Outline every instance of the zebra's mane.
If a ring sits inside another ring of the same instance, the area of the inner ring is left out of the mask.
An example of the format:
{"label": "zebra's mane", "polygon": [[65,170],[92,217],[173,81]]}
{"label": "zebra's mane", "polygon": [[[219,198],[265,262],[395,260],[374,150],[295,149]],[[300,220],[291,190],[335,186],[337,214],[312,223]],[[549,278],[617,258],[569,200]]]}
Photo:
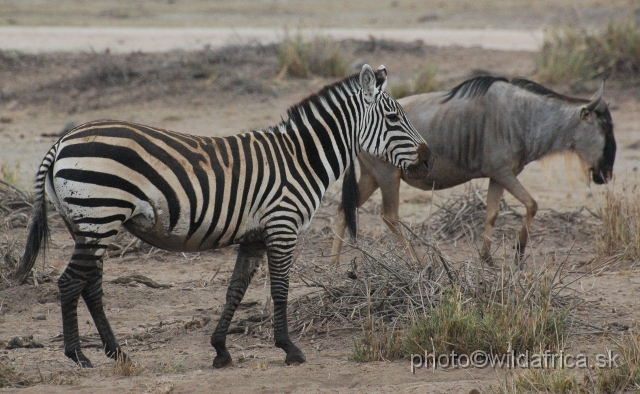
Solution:
{"label": "zebra's mane", "polygon": [[523,78],[514,78],[511,82],[511,84],[532,93],[549,98],[557,99],[563,101],[571,103],[588,103],[589,100],[567,96],[556,92],[537,83],[527,79]]}
{"label": "zebra's mane", "polygon": [[480,76],[478,77],[472,78],[461,83],[448,92],[442,102],[445,103],[456,97],[463,98],[465,97],[470,99],[484,95],[495,82],[500,81],[509,82],[507,78],[503,77],[489,76]]}
{"label": "zebra's mane", "polygon": [[301,123],[302,121],[303,114],[311,112],[311,106],[320,107],[325,100],[329,99],[332,92],[334,93],[338,90],[343,90],[348,95],[352,95],[360,89],[359,74],[354,74],[346,78],[324,87],[318,92],[311,95],[292,106],[287,110],[288,120],[283,121],[283,124],[287,124],[291,122],[296,123]]}

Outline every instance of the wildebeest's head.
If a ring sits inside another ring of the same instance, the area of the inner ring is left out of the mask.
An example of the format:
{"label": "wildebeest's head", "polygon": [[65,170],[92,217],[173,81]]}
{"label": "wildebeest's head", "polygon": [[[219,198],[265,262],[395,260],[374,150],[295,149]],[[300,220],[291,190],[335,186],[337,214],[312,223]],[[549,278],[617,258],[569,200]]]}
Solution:
{"label": "wildebeest's head", "polygon": [[613,132],[613,124],[609,108],[603,99],[604,89],[604,81],[598,91],[593,97],[590,102],[583,105],[580,110],[580,117],[581,121],[575,140],[575,151],[586,165],[591,173],[593,181],[597,184],[603,184],[608,182],[612,177],[616,151],[616,143]]}

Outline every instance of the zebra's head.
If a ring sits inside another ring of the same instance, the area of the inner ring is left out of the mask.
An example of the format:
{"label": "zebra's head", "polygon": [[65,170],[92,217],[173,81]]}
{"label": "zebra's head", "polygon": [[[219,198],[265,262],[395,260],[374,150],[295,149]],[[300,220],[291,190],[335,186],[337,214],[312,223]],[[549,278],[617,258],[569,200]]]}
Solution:
{"label": "zebra's head", "polygon": [[427,176],[433,163],[431,151],[423,138],[415,129],[398,102],[384,92],[387,81],[387,73],[385,67],[381,65],[375,74],[370,66],[365,64],[362,69],[359,77],[365,109],[359,137],[360,147],[367,152],[388,162],[405,171],[409,178],[419,178]]}

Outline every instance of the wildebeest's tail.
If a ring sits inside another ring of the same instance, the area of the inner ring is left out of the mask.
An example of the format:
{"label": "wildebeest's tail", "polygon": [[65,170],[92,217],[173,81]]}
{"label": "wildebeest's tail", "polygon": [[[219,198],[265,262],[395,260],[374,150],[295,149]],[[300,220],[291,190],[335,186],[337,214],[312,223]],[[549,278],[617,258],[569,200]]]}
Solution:
{"label": "wildebeest's tail", "polygon": [[345,174],[342,190],[342,206],[344,214],[346,227],[347,227],[351,236],[355,239],[357,235],[357,210],[360,198],[358,186],[355,173],[355,165],[353,162],[348,168]]}
{"label": "wildebeest's tail", "polygon": [[40,250],[46,251],[49,235],[49,231],[47,219],[47,207],[45,199],[45,184],[47,176],[52,168],[52,164],[55,158],[56,146],[54,146],[49,151],[41,164],[35,180],[33,216],[31,222],[24,254],[20,263],[13,275],[13,279],[21,284],[25,282],[34,265]]}

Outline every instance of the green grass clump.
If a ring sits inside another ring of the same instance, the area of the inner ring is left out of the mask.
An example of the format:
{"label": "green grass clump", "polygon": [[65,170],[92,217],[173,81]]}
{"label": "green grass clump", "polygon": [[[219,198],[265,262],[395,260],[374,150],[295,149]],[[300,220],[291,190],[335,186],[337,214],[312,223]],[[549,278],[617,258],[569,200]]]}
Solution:
{"label": "green grass clump", "polygon": [[610,23],[605,31],[601,33],[590,33],[583,29],[578,29],[569,27],[552,29],[546,36],[541,53],[536,60],[539,79],[544,82],[551,83],[569,82],[574,83],[595,78],[599,76],[611,74],[614,78],[618,76],[638,75],[640,71],[640,30],[634,21],[618,24]]}
{"label": "green grass clump", "polygon": [[476,351],[483,351],[489,355],[501,356],[509,353],[522,354],[526,352],[543,352],[547,350],[554,352],[562,350],[567,336],[567,321],[568,307],[557,310],[552,307],[552,280],[545,276],[532,276],[530,283],[516,291],[513,287],[504,287],[488,297],[465,296],[463,291],[458,287],[449,288],[442,294],[439,304],[423,316],[414,318],[412,324],[391,330],[384,323],[368,318],[363,328],[363,337],[355,342],[352,359],[361,362],[399,359],[415,354],[448,354],[452,352],[469,355]]}
{"label": "green grass clump", "polygon": [[317,75],[327,77],[341,77],[346,75],[348,71],[348,65],[345,57],[340,47],[337,43],[322,37],[317,37],[308,42],[303,39],[302,35],[298,34],[294,39],[286,38],[278,48],[277,55],[280,71],[280,76],[288,75],[294,77],[303,78],[307,78],[313,75]]}
{"label": "green grass clump", "polygon": [[529,369],[508,377],[504,384],[495,391],[501,394],[549,393],[560,394],[587,392],[582,390],[583,386],[578,381],[576,372],[570,372],[565,369],[552,370],[544,369]]}
{"label": "green grass clump", "polygon": [[531,351],[558,350],[562,348],[566,332],[565,314],[556,312],[551,307],[551,300],[548,294],[539,294],[538,302],[532,303],[523,298],[514,296],[503,301],[497,300],[489,300],[484,302],[464,297],[459,289],[453,289],[445,294],[440,306],[412,326],[407,335],[407,352],[411,354],[423,354],[427,352],[435,354],[447,354],[453,351],[459,354],[470,354],[477,350],[499,355],[506,354],[513,350],[516,354]]}

